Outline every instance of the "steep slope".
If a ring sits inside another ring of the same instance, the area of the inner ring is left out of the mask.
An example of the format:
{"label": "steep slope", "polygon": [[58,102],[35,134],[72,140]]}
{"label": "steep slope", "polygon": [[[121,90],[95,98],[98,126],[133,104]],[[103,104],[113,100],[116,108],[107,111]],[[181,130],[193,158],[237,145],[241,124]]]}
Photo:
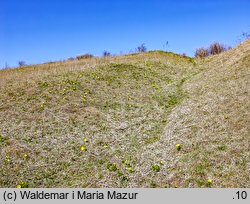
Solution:
{"label": "steep slope", "polygon": [[[117,57],[97,58],[79,61],[60,62],[0,71],[0,146],[1,150],[0,187],[14,187],[22,182],[31,187],[185,187],[208,186],[207,179],[213,179],[212,186],[225,187],[249,187],[249,106],[250,100],[249,93],[249,40],[238,47],[220,55],[203,60],[199,60],[159,51]],[[179,152],[174,145],[181,143],[182,147]]]}
{"label": "steep slope", "polygon": [[[203,71],[191,78],[183,87],[189,97],[179,106],[174,109],[168,118],[168,123],[166,129],[166,134],[159,143],[163,146],[167,146],[166,156],[169,160],[169,172],[167,182],[179,186],[200,187],[208,185],[207,180],[212,178],[213,182],[213,186],[224,187],[250,187],[250,93],[250,40],[229,51],[202,61],[198,65]],[[177,143],[181,143],[183,146],[182,152],[177,153],[172,146]]]}

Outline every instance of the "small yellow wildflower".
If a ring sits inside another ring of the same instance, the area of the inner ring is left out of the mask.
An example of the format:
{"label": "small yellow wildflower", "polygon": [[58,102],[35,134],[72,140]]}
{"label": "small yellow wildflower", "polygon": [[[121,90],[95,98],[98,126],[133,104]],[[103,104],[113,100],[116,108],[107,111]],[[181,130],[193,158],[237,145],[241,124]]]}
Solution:
{"label": "small yellow wildflower", "polygon": [[164,165],[164,161],[161,160],[160,163],[162,165]]}
{"label": "small yellow wildflower", "polygon": [[16,187],[17,188],[28,188],[28,184],[24,183],[26,182],[21,181]]}
{"label": "small yellow wildflower", "polygon": [[130,173],[133,173],[135,171],[132,167],[128,167],[130,168],[127,168]]}
{"label": "small yellow wildflower", "polygon": [[181,149],[181,144],[176,144],[176,147],[178,151]]}
{"label": "small yellow wildflower", "polygon": [[6,162],[10,162],[10,157],[8,156],[6,156]]}
{"label": "small yellow wildflower", "polygon": [[86,143],[88,143],[90,141],[86,138],[85,138],[82,140]]}
{"label": "small yellow wildflower", "polygon": [[88,96],[84,95],[83,98],[83,102],[87,102],[87,98],[86,97]]}
{"label": "small yellow wildflower", "polygon": [[23,156],[26,158],[28,158],[28,154],[26,152]]}
{"label": "small yellow wildflower", "polygon": [[107,146],[106,142],[103,146],[104,148],[108,148],[108,144]]}
{"label": "small yellow wildflower", "polygon": [[207,182],[210,186],[211,185],[213,181],[212,179],[208,179]]}
{"label": "small yellow wildflower", "polygon": [[122,163],[124,163],[126,166],[131,167],[131,165],[129,161],[125,160],[123,160]]}
{"label": "small yellow wildflower", "polygon": [[23,187],[19,184],[15,187],[17,188],[21,188]]}
{"label": "small yellow wildflower", "polygon": [[87,150],[86,146],[81,146],[81,151],[87,151]]}

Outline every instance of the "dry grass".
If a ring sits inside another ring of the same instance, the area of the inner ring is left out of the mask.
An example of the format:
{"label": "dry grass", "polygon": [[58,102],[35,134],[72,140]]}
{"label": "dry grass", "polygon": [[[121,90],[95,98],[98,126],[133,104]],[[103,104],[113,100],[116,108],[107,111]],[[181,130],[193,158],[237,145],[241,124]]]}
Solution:
{"label": "dry grass", "polygon": [[[250,47],[248,41],[235,49],[203,60],[198,60],[160,51],[105,58],[94,58],[75,61],[60,62],[0,71],[0,146],[1,150],[0,171],[0,187],[14,187],[22,181],[32,187],[197,187],[205,187],[209,185],[216,187],[249,187],[249,111],[249,55]],[[178,143],[182,145],[180,151],[174,146]],[[206,184],[209,178],[213,179],[213,184]]]}

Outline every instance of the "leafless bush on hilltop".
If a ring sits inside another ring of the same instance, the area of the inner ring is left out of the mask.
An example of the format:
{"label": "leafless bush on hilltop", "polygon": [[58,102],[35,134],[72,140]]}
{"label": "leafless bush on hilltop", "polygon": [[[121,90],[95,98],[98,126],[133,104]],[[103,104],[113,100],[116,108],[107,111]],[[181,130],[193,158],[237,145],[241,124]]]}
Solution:
{"label": "leafless bush on hilltop", "polygon": [[209,52],[208,49],[204,48],[199,48],[197,49],[196,49],[195,53],[195,57],[201,58],[205,58],[205,57],[209,56]]}
{"label": "leafless bush on hilltop", "polygon": [[25,61],[18,61],[18,66],[21,67],[25,66],[26,65]]}
{"label": "leafless bush on hilltop", "polygon": [[220,43],[216,42],[213,43],[207,48],[202,47],[197,49],[196,49],[195,53],[195,57],[202,58],[209,57],[207,56],[219,54],[232,48],[230,46],[226,46]]}
{"label": "leafless bush on hilltop", "polygon": [[106,57],[111,56],[111,53],[105,50],[104,52],[103,50],[103,56]]}
{"label": "leafless bush on hilltop", "polygon": [[142,52],[146,52],[147,50],[147,49],[144,43],[142,44],[141,45],[137,47],[136,51],[141,53]]}
{"label": "leafless bush on hilltop", "polygon": [[219,54],[227,50],[227,47],[224,45],[220,43],[216,42],[214,43],[212,43],[209,48],[209,53],[210,55],[214,55]]}

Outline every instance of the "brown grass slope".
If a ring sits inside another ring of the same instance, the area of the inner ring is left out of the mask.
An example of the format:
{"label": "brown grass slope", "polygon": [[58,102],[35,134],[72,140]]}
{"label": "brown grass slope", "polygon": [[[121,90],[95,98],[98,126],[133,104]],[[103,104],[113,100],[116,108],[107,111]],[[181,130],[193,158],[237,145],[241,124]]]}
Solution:
{"label": "brown grass slope", "polygon": [[[22,182],[31,187],[208,187],[249,187],[249,180],[250,94],[249,89],[250,75],[250,40],[229,51],[203,60],[196,60],[171,53],[158,51],[115,57],[97,58],[75,61],[58,62],[0,71],[0,187],[14,187]],[[182,147],[179,152],[174,145],[181,143]],[[207,179],[213,179],[212,185],[207,183]]]}
{"label": "brown grass slope", "polygon": [[[169,115],[164,142],[160,142],[164,145],[170,144],[169,150],[165,153],[171,155],[170,182],[180,186],[198,187],[206,185],[206,180],[210,178],[214,180],[214,187],[250,187],[250,94],[250,39],[235,48],[219,55],[213,56],[201,61],[199,65],[203,71],[193,77],[185,84],[184,89],[188,94],[188,98]],[[183,144],[183,152],[176,154],[170,147],[177,142]]]}

